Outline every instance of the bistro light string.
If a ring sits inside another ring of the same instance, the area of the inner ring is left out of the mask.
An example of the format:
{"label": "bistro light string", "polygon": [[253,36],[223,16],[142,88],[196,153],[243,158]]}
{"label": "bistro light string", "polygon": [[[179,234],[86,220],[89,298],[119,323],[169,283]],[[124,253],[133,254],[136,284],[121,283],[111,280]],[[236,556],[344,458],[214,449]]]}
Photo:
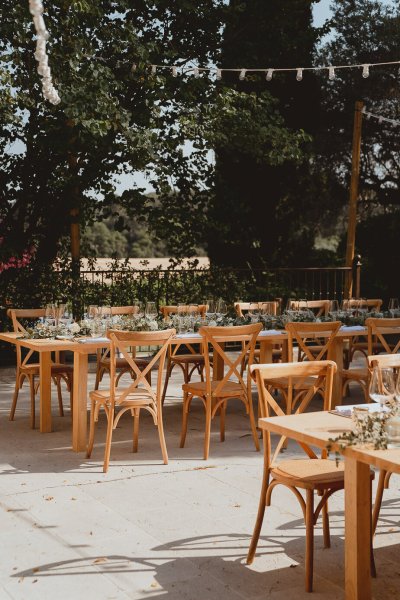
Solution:
{"label": "bistro light string", "polygon": [[35,58],[38,63],[37,71],[42,78],[42,87],[43,97],[51,103],[55,105],[59,104],[61,100],[59,95],[53,84],[51,74],[51,70],[48,64],[48,57],[46,51],[46,43],[49,37],[43,17],[43,9],[44,11],[42,0],[29,0],[29,9],[32,16],[37,36]]}
{"label": "bistro light string", "polygon": [[[354,64],[346,65],[333,65],[310,67],[272,68],[245,68],[201,67],[196,66],[192,67],[187,67],[175,64],[171,65],[159,64],[155,64],[149,65],[151,74],[154,75],[159,71],[168,70],[174,78],[181,74],[191,74],[197,78],[202,73],[214,74],[217,80],[222,79],[223,73],[238,73],[239,80],[242,81],[246,79],[247,74],[260,73],[265,74],[265,80],[272,81],[274,73],[287,72],[293,72],[299,82],[303,80],[303,72],[308,71],[326,71],[328,75],[329,80],[334,80],[336,76],[336,71],[344,69],[360,69],[363,78],[368,78],[370,74],[370,69],[374,67],[393,65],[400,65],[400,60],[387,62]],[[131,70],[134,71],[139,67],[133,62]]]}
{"label": "bistro light string", "polygon": [[364,106],[362,110],[363,116],[364,114],[367,119],[374,119],[378,121],[380,123],[384,122],[385,123],[390,123],[391,125],[400,126],[400,121],[398,120],[392,119],[375,114],[368,111],[367,111],[365,107]]}

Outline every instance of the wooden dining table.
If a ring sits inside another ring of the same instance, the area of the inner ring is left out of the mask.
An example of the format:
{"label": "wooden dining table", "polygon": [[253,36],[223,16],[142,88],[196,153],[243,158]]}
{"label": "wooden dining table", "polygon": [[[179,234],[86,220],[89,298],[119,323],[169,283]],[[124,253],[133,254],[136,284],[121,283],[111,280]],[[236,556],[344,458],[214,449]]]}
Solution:
{"label": "wooden dining table", "polygon": [[297,415],[280,416],[258,419],[260,428],[318,448],[325,448],[329,445],[332,451],[336,451],[343,455],[345,465],[345,600],[371,600],[371,498],[370,465],[400,474],[400,449],[382,450],[372,450],[361,446],[343,448],[339,443],[330,441],[344,432],[352,429],[354,425],[351,419],[321,411],[314,413],[304,413]]}
{"label": "wooden dining table", "polygon": [[[51,353],[57,351],[71,351],[74,356],[73,360],[74,368],[73,401],[72,434],[72,447],[74,451],[79,452],[86,450],[87,436],[87,392],[88,370],[88,356],[108,347],[109,342],[89,338],[83,343],[76,340],[44,339],[23,338],[20,333],[4,332],[0,334],[0,340],[8,342],[34,351],[39,354],[40,371],[39,376],[40,404],[40,432],[45,433],[52,431],[51,405]],[[366,335],[366,328],[358,327],[343,327],[336,336],[330,352],[329,358],[335,361],[338,366],[338,372],[334,378],[333,389],[333,404],[340,404],[342,396],[342,384],[340,372],[343,367],[343,345],[344,341],[354,336]],[[260,332],[258,339],[260,347],[260,363],[272,363],[273,348],[278,344],[283,348],[283,358],[287,360],[287,342],[288,338],[286,330],[265,330]],[[201,336],[196,333],[178,334],[171,340],[171,344],[195,344],[201,342]],[[219,378],[223,368],[217,356],[214,366],[214,377]]]}

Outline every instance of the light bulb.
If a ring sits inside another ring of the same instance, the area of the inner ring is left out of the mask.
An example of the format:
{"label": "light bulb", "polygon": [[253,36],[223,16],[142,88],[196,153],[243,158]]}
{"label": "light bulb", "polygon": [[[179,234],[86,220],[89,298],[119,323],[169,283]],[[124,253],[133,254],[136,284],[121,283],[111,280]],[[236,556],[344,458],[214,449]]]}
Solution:
{"label": "light bulb", "polygon": [[193,74],[195,78],[199,78],[200,72],[199,73],[199,69],[198,67],[194,67],[193,70]]}
{"label": "light bulb", "polygon": [[297,70],[296,79],[298,81],[302,81],[303,77],[303,70],[302,68],[298,68]]}
{"label": "light bulb", "polygon": [[174,66],[172,68],[172,75],[173,77],[177,77],[177,68],[178,67]]}
{"label": "light bulb", "polygon": [[364,64],[363,66],[362,77],[364,78],[368,78],[369,76],[369,66],[368,64]]}
{"label": "light bulb", "polygon": [[155,75],[157,71],[157,67],[156,65],[152,65],[151,68],[151,74],[154,75]]}
{"label": "light bulb", "polygon": [[246,69],[241,69],[239,76],[239,80],[243,81],[245,79],[246,75]]}
{"label": "light bulb", "polygon": [[271,81],[272,79],[274,70],[272,69],[268,69],[266,75],[266,79],[267,81]]}
{"label": "light bulb", "polygon": [[216,71],[216,78],[217,80],[221,80],[222,76],[222,72],[221,69],[218,68]]}
{"label": "light bulb", "polygon": [[329,80],[331,80],[335,79],[336,74],[335,73],[335,68],[332,66],[330,66],[329,69]]}

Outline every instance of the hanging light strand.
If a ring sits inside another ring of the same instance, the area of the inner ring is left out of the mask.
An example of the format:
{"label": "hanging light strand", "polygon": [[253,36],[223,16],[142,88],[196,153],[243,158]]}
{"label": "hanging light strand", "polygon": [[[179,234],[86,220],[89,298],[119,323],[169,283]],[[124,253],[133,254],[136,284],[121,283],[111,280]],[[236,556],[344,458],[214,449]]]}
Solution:
{"label": "hanging light strand", "polygon": [[296,80],[300,82],[303,80],[303,72],[310,71],[314,72],[321,71],[326,71],[328,75],[329,80],[334,80],[336,77],[336,71],[344,69],[360,69],[363,78],[368,78],[370,74],[370,68],[377,67],[395,65],[400,65],[400,60],[396,61],[342,65],[334,65],[310,67],[276,68],[247,68],[197,67],[177,65],[153,64],[149,66],[152,74],[156,74],[157,70],[161,71],[167,69],[176,77],[178,73],[182,75],[187,74],[191,74],[198,78],[199,73],[207,73],[211,75],[215,75],[216,79],[221,79],[224,72],[229,73],[238,73],[238,77],[240,81],[245,81],[247,74],[258,73],[264,74],[267,81],[271,81],[275,72],[293,72],[296,76]]}
{"label": "hanging light strand", "polygon": [[32,16],[37,36],[36,49],[34,56],[38,63],[37,71],[42,78],[42,89],[43,97],[51,103],[55,105],[59,104],[61,101],[60,97],[52,82],[51,70],[48,64],[48,57],[46,51],[46,43],[49,37],[43,17],[43,12],[44,10],[42,0],[29,0],[29,9]]}
{"label": "hanging light strand", "polygon": [[365,106],[362,110],[363,115],[368,119],[373,119],[377,120],[380,124],[384,122],[396,126],[400,126],[400,121],[398,120],[388,118],[381,115],[378,115],[370,112],[366,110]]}

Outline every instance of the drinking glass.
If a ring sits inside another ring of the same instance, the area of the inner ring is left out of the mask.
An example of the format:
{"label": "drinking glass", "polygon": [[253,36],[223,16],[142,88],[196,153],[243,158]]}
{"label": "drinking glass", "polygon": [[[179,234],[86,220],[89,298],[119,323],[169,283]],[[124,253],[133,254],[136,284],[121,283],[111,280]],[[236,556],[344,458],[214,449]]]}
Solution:
{"label": "drinking glass", "polygon": [[188,327],[187,331],[190,332],[194,332],[194,328],[195,324],[198,320],[200,315],[199,306],[196,304],[192,304],[187,307],[188,322]]}
{"label": "drinking glass", "polygon": [[46,305],[45,312],[45,318],[44,318],[46,325],[51,326],[55,326],[56,324],[56,320],[57,308],[55,304],[51,303]]}
{"label": "drinking glass", "polygon": [[263,302],[259,304],[261,314],[267,315],[270,316],[275,316],[276,312],[276,303],[274,302]]}
{"label": "drinking glass", "polygon": [[155,302],[147,302],[146,305],[145,311],[145,315],[151,319],[155,320],[157,316],[157,311]]}
{"label": "drinking glass", "polygon": [[132,305],[135,310],[134,315],[135,316],[139,318],[144,316],[144,308],[143,304],[138,298],[134,298],[132,301]]}
{"label": "drinking glass", "polygon": [[248,314],[250,318],[252,323],[256,323],[258,321],[260,314],[260,308],[258,303],[256,302],[250,302],[249,308],[248,310]]}
{"label": "drinking glass", "polygon": [[99,310],[100,314],[100,326],[102,330],[103,333],[105,333],[112,323],[112,313],[111,306],[106,305],[102,305]]}
{"label": "drinking glass", "polygon": [[227,313],[227,307],[226,302],[222,299],[220,298],[218,301],[217,309],[217,313],[222,316],[225,316]]}
{"label": "drinking glass", "polygon": [[65,325],[63,326],[68,327],[68,325],[72,324],[74,320],[73,318],[72,307],[71,303],[68,303],[64,304],[60,304],[58,308],[58,317],[59,323]]}
{"label": "drinking glass", "polygon": [[183,333],[187,332],[188,326],[188,315],[187,310],[188,312],[188,307],[186,304],[182,303],[178,303],[178,331],[179,333]]}
{"label": "drinking glass", "polygon": [[206,307],[206,313],[207,317],[211,319],[215,318],[216,310],[216,302],[214,299],[210,298],[205,301]]}
{"label": "drinking glass", "polygon": [[375,366],[372,373],[369,389],[370,398],[374,401],[380,403],[382,410],[388,401],[389,402],[393,401],[395,394],[395,384],[393,370],[388,368],[383,368],[381,369],[377,366]]}
{"label": "drinking glass", "polygon": [[399,313],[399,302],[398,298],[390,298],[388,308],[390,314],[392,318],[395,318]]}
{"label": "drinking glass", "polygon": [[87,311],[88,319],[94,319],[98,317],[99,313],[99,307],[96,305],[89,305]]}

